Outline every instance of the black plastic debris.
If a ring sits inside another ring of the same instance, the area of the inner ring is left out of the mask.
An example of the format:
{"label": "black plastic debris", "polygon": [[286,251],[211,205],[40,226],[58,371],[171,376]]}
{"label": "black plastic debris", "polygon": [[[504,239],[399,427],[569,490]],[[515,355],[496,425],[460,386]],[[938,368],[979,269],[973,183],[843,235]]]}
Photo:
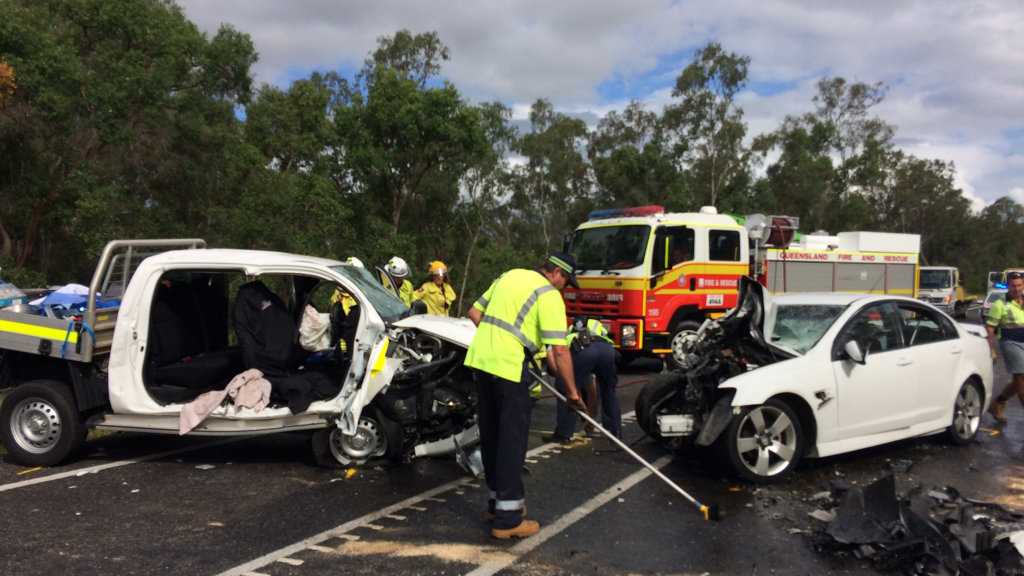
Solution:
{"label": "black plastic debris", "polygon": [[827,531],[836,541],[845,544],[887,543],[894,541],[899,521],[899,506],[895,491],[895,479],[891,476],[887,476],[863,489],[851,488],[843,495],[836,513],[835,520],[829,524]]}
{"label": "black plastic debris", "polygon": [[1008,536],[1024,527],[1023,516],[994,503],[964,498],[954,487],[947,486],[925,491],[920,487],[914,487],[903,500],[897,497],[895,479],[891,474],[865,487],[833,486],[832,497],[838,504],[834,511],[834,519],[812,537],[816,550],[870,561],[878,570],[916,576],[1007,576],[1024,574],[1024,559]]}
{"label": "black plastic debris", "polygon": [[914,463],[912,460],[906,459],[895,459],[888,462],[889,469],[896,473],[907,473],[912,467]]}

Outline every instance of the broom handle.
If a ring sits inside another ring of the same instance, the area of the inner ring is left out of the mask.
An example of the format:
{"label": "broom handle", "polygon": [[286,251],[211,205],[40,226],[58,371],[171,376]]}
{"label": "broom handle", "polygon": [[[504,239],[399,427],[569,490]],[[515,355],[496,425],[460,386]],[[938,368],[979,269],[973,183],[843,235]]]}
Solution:
{"label": "broom handle", "polygon": [[693,497],[629,447],[618,438],[610,433],[585,412],[569,404],[565,396],[543,378],[530,369],[531,376],[537,380],[560,400],[572,409],[609,439],[617,445],[686,499],[703,511],[704,505]]}

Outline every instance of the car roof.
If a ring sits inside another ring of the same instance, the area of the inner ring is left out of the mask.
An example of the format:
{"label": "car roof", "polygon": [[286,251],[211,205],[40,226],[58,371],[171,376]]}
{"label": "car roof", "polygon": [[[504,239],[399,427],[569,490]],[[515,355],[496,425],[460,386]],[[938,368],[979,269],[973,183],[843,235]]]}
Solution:
{"label": "car roof", "polygon": [[873,301],[894,300],[902,300],[910,302],[920,303],[920,301],[913,298],[888,294],[841,293],[829,292],[807,292],[803,293],[789,293],[771,296],[772,305],[831,305],[848,306],[854,303],[868,303]]}
{"label": "car roof", "polygon": [[317,266],[331,266],[342,265],[340,261],[310,256],[271,251],[234,249],[190,249],[164,252],[153,256],[148,259],[154,264],[161,263],[218,264],[235,264],[255,266],[271,266],[305,264]]}

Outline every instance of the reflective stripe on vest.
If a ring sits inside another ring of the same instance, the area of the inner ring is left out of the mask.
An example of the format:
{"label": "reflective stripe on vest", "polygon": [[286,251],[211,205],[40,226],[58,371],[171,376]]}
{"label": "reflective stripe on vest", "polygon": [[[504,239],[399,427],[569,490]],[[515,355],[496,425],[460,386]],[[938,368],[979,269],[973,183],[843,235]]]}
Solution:
{"label": "reflective stripe on vest", "polygon": [[[528,351],[531,355],[536,354],[540,347],[538,343],[531,342],[521,330],[521,326],[541,295],[549,291],[555,290],[554,286],[549,284],[540,287],[533,291],[520,308],[514,325],[502,320],[485,314],[480,323],[486,323],[511,333]],[[564,331],[541,331],[541,338],[555,338],[564,337]]]}

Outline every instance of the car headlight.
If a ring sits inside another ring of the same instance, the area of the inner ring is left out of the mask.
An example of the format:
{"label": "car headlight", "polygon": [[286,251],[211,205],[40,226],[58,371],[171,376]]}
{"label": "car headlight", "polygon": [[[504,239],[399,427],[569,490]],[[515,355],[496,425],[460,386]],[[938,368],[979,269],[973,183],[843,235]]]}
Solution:
{"label": "car headlight", "polygon": [[622,347],[635,347],[637,344],[637,326],[635,325],[626,324],[621,326],[621,335],[620,342]]}

